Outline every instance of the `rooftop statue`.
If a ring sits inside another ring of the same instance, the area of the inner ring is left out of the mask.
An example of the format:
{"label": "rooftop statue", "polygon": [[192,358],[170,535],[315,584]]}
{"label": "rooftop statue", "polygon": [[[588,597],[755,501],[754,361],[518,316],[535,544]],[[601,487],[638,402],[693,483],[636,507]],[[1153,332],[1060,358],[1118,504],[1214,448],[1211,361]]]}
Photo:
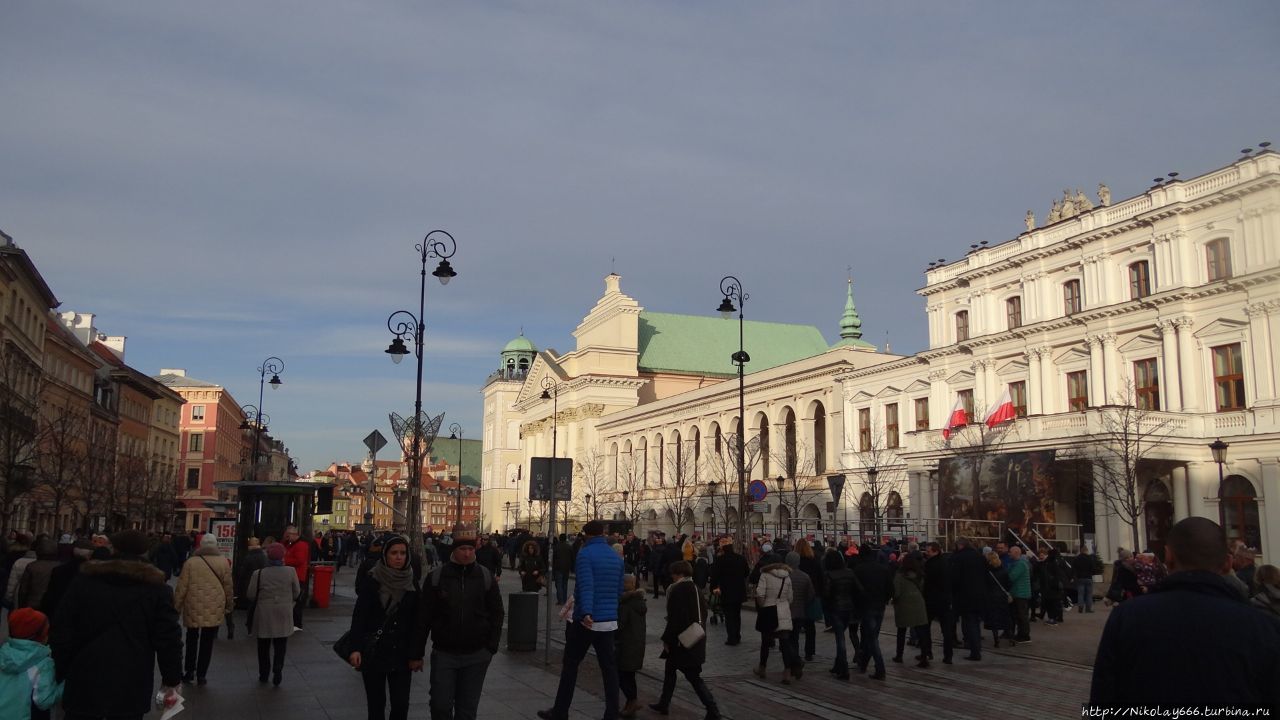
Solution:
{"label": "rooftop statue", "polygon": [[1031,231],[1035,229],[1035,225],[1036,219],[1033,211],[1029,209],[1026,213],[1024,220],[1027,231]]}
{"label": "rooftop statue", "polygon": [[1078,211],[1076,207],[1071,193],[1069,189],[1064,189],[1064,196],[1061,205],[1061,219],[1067,219],[1076,215]]}
{"label": "rooftop statue", "polygon": [[1093,208],[1092,202],[1087,197],[1079,188],[1076,189],[1075,204],[1077,212],[1082,213]]}
{"label": "rooftop statue", "polygon": [[1103,207],[1109,206],[1111,202],[1111,192],[1108,186],[1104,183],[1098,183],[1098,191],[1099,205]]}
{"label": "rooftop statue", "polygon": [[1046,220],[1046,224],[1052,224],[1057,222],[1062,219],[1061,210],[1058,202],[1055,198],[1052,203],[1048,216]]}

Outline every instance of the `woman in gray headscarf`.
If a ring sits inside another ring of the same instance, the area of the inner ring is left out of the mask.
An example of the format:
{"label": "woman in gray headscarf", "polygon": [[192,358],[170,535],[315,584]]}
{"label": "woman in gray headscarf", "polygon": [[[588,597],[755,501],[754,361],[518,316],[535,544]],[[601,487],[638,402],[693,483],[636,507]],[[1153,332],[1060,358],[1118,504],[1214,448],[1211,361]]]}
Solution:
{"label": "woman in gray headscarf", "polygon": [[384,541],[381,559],[358,581],[356,606],[353,612],[351,630],[353,637],[360,638],[352,646],[363,649],[351,652],[347,661],[362,674],[365,687],[369,720],[385,720],[388,695],[390,695],[390,720],[406,720],[408,713],[411,672],[421,668],[420,661],[412,667],[410,657],[410,637],[418,608],[418,589],[409,560],[408,543],[403,537],[393,536]]}

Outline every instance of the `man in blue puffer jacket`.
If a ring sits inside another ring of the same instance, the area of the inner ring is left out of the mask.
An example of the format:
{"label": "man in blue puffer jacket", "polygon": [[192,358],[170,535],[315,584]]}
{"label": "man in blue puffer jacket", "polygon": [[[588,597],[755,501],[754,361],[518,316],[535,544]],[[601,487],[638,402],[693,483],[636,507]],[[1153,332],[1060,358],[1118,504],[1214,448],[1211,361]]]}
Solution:
{"label": "man in blue puffer jacket", "polygon": [[617,720],[619,711],[618,700],[619,687],[615,651],[615,633],[618,627],[618,608],[623,589],[623,559],[605,542],[603,522],[591,521],[582,528],[587,539],[578,553],[575,565],[574,609],[571,622],[566,625],[566,638],[561,675],[555,703],[552,709],[538,711],[537,716],[546,720],[563,720],[567,718],[576,685],[578,668],[590,648],[595,648],[604,684],[605,707],[604,720]]}

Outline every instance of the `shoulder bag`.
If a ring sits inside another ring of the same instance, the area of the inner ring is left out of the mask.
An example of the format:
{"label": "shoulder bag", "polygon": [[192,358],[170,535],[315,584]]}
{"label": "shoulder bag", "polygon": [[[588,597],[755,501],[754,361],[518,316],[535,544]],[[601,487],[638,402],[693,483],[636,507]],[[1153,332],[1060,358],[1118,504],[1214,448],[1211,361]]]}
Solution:
{"label": "shoulder bag", "polygon": [[[758,608],[755,629],[762,633],[772,633],[778,630],[779,624],[779,614],[778,603],[771,606],[762,606]],[[782,583],[779,589],[776,601],[780,598],[786,583],[789,578],[783,578]]]}
{"label": "shoulder bag", "polygon": [[[695,620],[676,636],[682,648],[690,649],[705,639],[705,630],[701,622],[702,614],[702,610],[700,594],[695,586],[692,594],[695,601]],[[681,581],[691,583],[691,581]]]}
{"label": "shoulder bag", "polygon": [[1014,597],[1004,587],[994,575],[991,571],[988,571],[988,574],[999,589],[1000,588],[1004,593],[1008,603],[1014,603]]}
{"label": "shoulder bag", "polygon": [[257,578],[254,596],[246,611],[246,628],[248,632],[253,633],[253,624],[257,605],[259,601],[262,575],[266,568],[265,567],[257,570]]}

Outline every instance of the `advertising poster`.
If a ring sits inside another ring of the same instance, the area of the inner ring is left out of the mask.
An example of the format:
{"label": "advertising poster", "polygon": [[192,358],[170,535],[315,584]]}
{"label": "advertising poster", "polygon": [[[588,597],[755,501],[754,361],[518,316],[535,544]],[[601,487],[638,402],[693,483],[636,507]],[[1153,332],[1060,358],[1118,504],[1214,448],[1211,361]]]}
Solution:
{"label": "advertising poster", "polygon": [[234,558],[236,535],[237,521],[233,519],[211,519],[210,524],[210,532],[216,538],[219,549],[228,560],[234,563]]}

